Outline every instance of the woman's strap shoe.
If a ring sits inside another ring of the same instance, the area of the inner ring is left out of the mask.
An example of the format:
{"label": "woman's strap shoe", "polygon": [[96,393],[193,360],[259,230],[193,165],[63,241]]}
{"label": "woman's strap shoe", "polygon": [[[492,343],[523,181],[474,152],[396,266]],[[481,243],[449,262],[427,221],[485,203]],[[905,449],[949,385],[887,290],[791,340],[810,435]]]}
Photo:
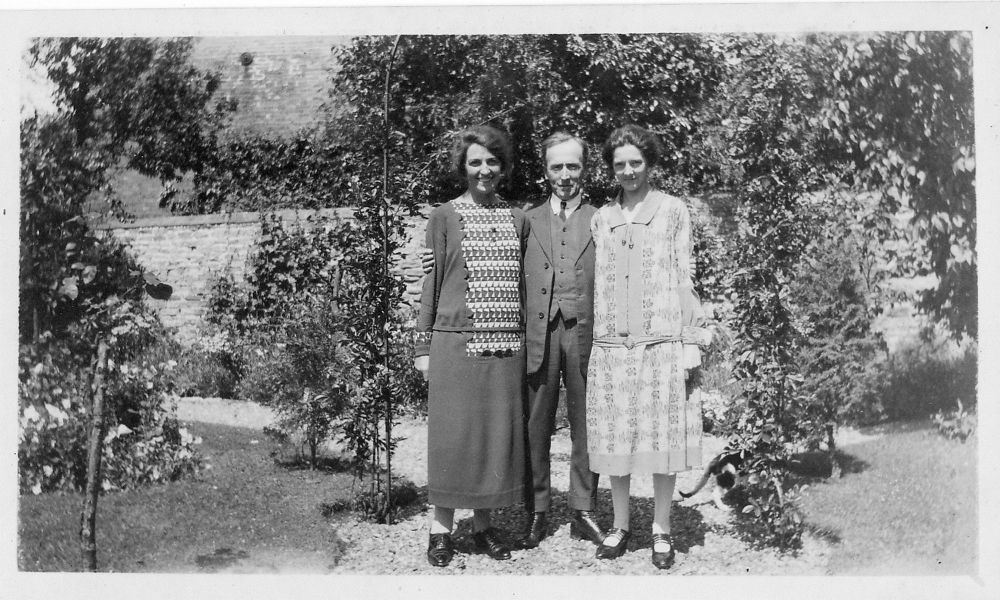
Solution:
{"label": "woman's strap shoe", "polygon": [[[595,556],[599,559],[615,559],[621,557],[625,552],[631,537],[630,531],[618,528],[613,528],[608,533],[597,549]],[[619,537],[617,544],[613,545],[608,545],[608,539]]]}
{"label": "woman's strap shoe", "polygon": [[482,531],[473,534],[473,539],[478,550],[487,554],[492,558],[496,560],[506,560],[511,558],[510,548],[503,540],[501,532],[492,526]]}
{"label": "woman's strap shoe", "polygon": [[452,560],[454,553],[454,545],[450,534],[444,533],[439,534],[430,534],[430,538],[427,553],[428,562],[433,566],[438,567],[443,567],[448,565]]}
{"label": "woman's strap shoe", "polygon": [[[667,569],[673,564],[675,557],[675,552],[673,542],[671,536],[665,533],[655,533],[652,537],[653,542],[652,563],[659,569]],[[656,552],[656,543],[665,543],[669,545],[669,551],[661,552]]]}

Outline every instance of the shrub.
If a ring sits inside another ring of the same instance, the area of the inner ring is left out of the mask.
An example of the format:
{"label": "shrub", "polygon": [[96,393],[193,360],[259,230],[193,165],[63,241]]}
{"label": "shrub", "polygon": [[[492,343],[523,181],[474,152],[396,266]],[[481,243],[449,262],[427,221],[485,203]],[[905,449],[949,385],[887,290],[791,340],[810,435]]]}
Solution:
{"label": "shrub", "polygon": [[174,481],[196,473],[202,468],[202,462],[194,447],[201,439],[193,436],[165,411],[151,413],[152,419],[143,423],[140,429],[134,430],[122,424],[108,433],[105,437],[102,489],[126,489],[144,485]]}
{"label": "shrub", "polygon": [[268,340],[269,336],[281,335],[282,327],[302,314],[302,294],[334,298],[337,294],[339,272],[337,262],[340,249],[336,232],[342,225],[338,219],[311,215],[302,222],[285,223],[280,216],[271,214],[261,216],[261,234],[249,257],[244,281],[238,282],[226,274],[213,284],[206,319],[216,329],[205,337],[204,349],[212,355],[233,380],[235,393],[247,399],[245,377],[250,374],[251,364],[259,365],[261,348],[272,345],[278,340]]}
{"label": "shrub", "polygon": [[205,346],[199,344],[192,347],[182,348],[175,359],[177,365],[173,371],[173,382],[177,394],[182,397],[196,396],[205,397],[236,398],[238,381],[230,365],[230,360],[225,352],[211,351]]}
{"label": "shrub", "polygon": [[727,275],[730,271],[726,249],[726,241],[718,232],[720,219],[713,218],[701,211],[691,210],[692,257],[694,272],[694,287],[702,301],[708,303],[718,303],[724,301],[727,289],[726,281]]}
{"label": "shrub", "polygon": [[758,475],[752,474],[749,479],[749,487],[758,493],[748,494],[748,503],[742,508],[742,515],[754,514],[755,520],[741,523],[741,528],[753,545],[761,546],[771,544],[784,548],[800,548],[803,529],[803,516],[800,505],[802,487],[785,485],[776,477],[768,481],[761,480]]}
{"label": "shrub", "polygon": [[214,147],[214,153],[194,179],[194,192],[191,196],[171,195],[160,202],[172,211],[187,214],[215,213],[222,211],[258,211],[288,208],[318,209],[344,205],[344,199],[349,197],[342,188],[343,151],[309,131],[299,131],[289,139],[275,139],[259,136],[248,136],[226,140]]}
{"label": "shrub", "polygon": [[817,449],[824,441],[831,453],[835,448],[835,433],[839,425],[865,423],[878,418],[880,410],[879,396],[869,385],[878,374],[878,362],[886,356],[887,348],[881,334],[871,326],[881,303],[885,273],[871,264],[880,263],[878,246],[870,241],[863,222],[855,215],[864,214],[857,199],[825,196],[811,200],[811,209],[825,220],[824,226],[809,244],[792,281],[790,290],[804,325],[800,360],[803,378],[802,391],[808,398],[805,413],[800,420],[801,436],[809,449]]}
{"label": "shrub", "polygon": [[224,336],[218,333],[200,336],[190,347],[178,342],[168,331],[161,331],[150,348],[145,351],[145,355],[152,360],[165,363],[170,361],[174,363],[168,374],[170,386],[173,392],[182,397],[211,397],[234,398],[238,380],[229,366]]}
{"label": "shrub", "polygon": [[881,399],[884,418],[891,420],[926,418],[935,413],[952,409],[956,400],[973,410],[977,403],[976,386],[978,374],[977,345],[968,341],[964,344],[916,342],[897,349],[883,365],[877,389]]}
{"label": "shrub", "polygon": [[[367,201],[355,210],[356,221],[342,222],[321,216],[288,225],[275,215],[261,219],[261,238],[250,256],[244,282],[222,279],[216,284],[210,304],[210,320],[229,341],[233,365],[241,377],[241,393],[280,410],[282,429],[304,433],[315,464],[317,445],[341,425],[356,477],[378,474],[392,452],[391,423],[400,406],[423,408],[426,401],[426,386],[412,365],[412,348],[404,322],[411,319],[399,308],[405,284],[393,270],[405,231],[400,213],[391,214],[386,230],[383,209],[369,179],[352,181],[360,197]],[[388,500],[380,477],[368,477],[370,497]],[[384,504],[370,517],[388,520],[390,507]]]}
{"label": "shrub", "polygon": [[18,392],[19,408],[19,435],[18,458],[19,488],[22,493],[30,492],[35,494],[57,490],[82,490],[86,477],[88,382],[87,373],[67,346],[57,346],[50,351],[37,350],[32,346],[22,346],[20,351]]}
{"label": "shrub", "polygon": [[397,311],[390,330],[390,342],[393,352],[390,357],[390,389],[393,399],[394,408],[398,411],[416,415],[427,416],[427,384],[422,375],[414,366],[414,355],[412,325],[415,321],[415,311],[407,306]]}
{"label": "shrub", "polygon": [[932,420],[937,426],[939,433],[949,439],[953,439],[957,438],[963,442],[976,431],[977,423],[976,414],[965,409],[961,401],[957,400],[957,409],[948,412],[940,411],[933,416]]}
{"label": "shrub", "polygon": [[318,450],[337,428],[353,393],[353,385],[357,378],[350,356],[341,344],[341,325],[335,299],[306,293],[302,299],[290,306],[287,318],[270,329],[256,332],[247,343],[255,349],[249,353],[247,374],[241,382],[242,396],[274,409],[278,417],[275,427],[286,434],[301,433],[309,447],[311,468],[315,468]]}
{"label": "shrub", "polygon": [[[18,450],[19,488],[22,493],[83,490],[86,482],[86,462],[91,400],[90,381],[91,366],[66,344],[53,341],[46,336],[39,345],[21,346],[19,373],[19,445]],[[139,358],[135,361],[115,365],[108,373],[106,393],[108,408],[106,415],[109,425],[102,456],[102,489],[125,489],[145,484],[169,481],[197,471],[202,462],[193,446],[199,442],[181,428],[171,414],[168,373],[170,365]]]}
{"label": "shrub", "polygon": [[797,548],[803,528],[794,502],[795,492],[785,469],[791,449],[802,438],[808,407],[808,395],[803,393],[800,357],[804,325],[795,305],[791,287],[801,260],[820,223],[805,200],[811,192],[829,184],[815,166],[821,163],[820,141],[810,120],[818,107],[816,66],[823,58],[812,48],[773,38],[744,37],[729,39],[723,52],[733,68],[716,98],[719,130],[732,164],[733,188],[738,205],[736,230],[732,244],[732,261],[729,297],[733,304],[732,328],[735,339],[731,353],[734,377],[741,386],[739,413],[728,419],[725,428],[737,447],[748,452],[752,458],[745,467],[751,475],[746,487],[753,509],[768,541],[782,548]]}
{"label": "shrub", "polygon": [[300,222],[285,223],[278,214],[261,215],[261,233],[248,259],[245,280],[237,283],[227,276],[221,278],[214,284],[208,307],[207,320],[234,337],[279,325],[295,312],[295,300],[303,293],[323,293],[336,297],[338,284],[338,258],[342,251],[338,239],[338,230],[342,225],[339,219],[318,215],[310,215]]}

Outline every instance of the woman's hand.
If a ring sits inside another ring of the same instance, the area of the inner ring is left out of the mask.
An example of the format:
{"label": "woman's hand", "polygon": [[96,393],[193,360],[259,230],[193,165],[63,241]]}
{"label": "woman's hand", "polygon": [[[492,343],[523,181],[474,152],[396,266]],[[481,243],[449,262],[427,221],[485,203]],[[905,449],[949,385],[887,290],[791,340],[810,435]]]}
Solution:
{"label": "woman's hand", "polygon": [[425,381],[429,381],[428,375],[429,365],[429,355],[424,355],[422,356],[418,356],[414,358],[414,365],[418,372],[419,370]]}

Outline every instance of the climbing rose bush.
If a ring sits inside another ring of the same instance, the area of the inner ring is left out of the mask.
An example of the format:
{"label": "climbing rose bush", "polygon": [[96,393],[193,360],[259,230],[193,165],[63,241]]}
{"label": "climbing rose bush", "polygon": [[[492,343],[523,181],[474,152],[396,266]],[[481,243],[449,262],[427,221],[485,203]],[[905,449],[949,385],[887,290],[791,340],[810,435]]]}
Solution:
{"label": "climbing rose bush", "polygon": [[[39,344],[40,348],[22,348],[18,390],[19,408],[18,470],[20,493],[37,494],[60,491],[83,491],[86,481],[87,440],[90,422],[90,383],[85,364],[73,358],[71,351],[60,344]],[[181,426],[174,415],[174,396],[168,386],[169,363],[138,362],[114,366],[109,370],[107,396],[109,421],[103,446],[101,487],[105,490],[128,489],[142,485],[172,481],[197,472],[204,466],[196,447],[201,441]]]}

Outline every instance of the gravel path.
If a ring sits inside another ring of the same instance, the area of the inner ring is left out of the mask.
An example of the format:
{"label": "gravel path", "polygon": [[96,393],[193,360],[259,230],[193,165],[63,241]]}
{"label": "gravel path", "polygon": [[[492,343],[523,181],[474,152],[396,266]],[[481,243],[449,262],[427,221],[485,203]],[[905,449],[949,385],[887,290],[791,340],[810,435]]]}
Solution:
{"label": "gravel path", "polygon": [[[569,534],[570,513],[566,506],[570,444],[568,430],[558,430],[552,443],[554,501],[550,516],[550,534],[537,549],[514,552],[511,561],[495,561],[473,552],[471,538],[471,511],[457,510],[456,543],[459,551],[449,568],[430,568],[424,556],[428,535],[428,510],[425,496],[414,506],[404,510],[394,525],[379,525],[349,519],[333,522],[339,536],[347,545],[347,552],[332,571],[338,573],[393,574],[532,574],[549,575],[572,574],[659,574],[650,562],[650,524],[653,506],[651,477],[635,477],[632,484],[633,537],[628,554],[615,561],[600,561],[594,558],[594,546],[588,542],[572,539]],[[675,567],[664,573],[696,575],[823,575],[832,548],[828,543],[806,534],[803,548],[796,555],[782,555],[771,549],[756,549],[740,539],[734,527],[735,514],[714,507],[708,487],[690,499],[675,501],[670,520],[678,551]],[[267,409],[250,403],[211,398],[197,399],[179,399],[177,412],[180,419],[258,428],[270,423],[274,415]],[[404,419],[393,430],[400,439],[393,461],[393,471],[409,479],[420,488],[426,485],[426,419]],[[495,524],[514,533],[522,529],[525,517],[520,507],[496,511]],[[598,500],[599,520],[607,527],[611,522],[610,496],[605,479],[601,481]],[[690,489],[701,473],[691,472],[678,475],[678,489]],[[722,441],[709,436],[705,445],[706,456],[721,449]],[[847,435],[849,442],[862,441]]]}

